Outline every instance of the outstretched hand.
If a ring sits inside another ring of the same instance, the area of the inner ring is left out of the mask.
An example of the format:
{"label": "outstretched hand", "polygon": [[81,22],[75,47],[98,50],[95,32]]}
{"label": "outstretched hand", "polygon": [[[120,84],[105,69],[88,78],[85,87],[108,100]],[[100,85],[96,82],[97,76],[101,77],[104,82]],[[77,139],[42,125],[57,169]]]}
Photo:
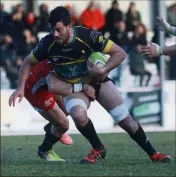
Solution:
{"label": "outstretched hand", "polygon": [[159,45],[155,43],[149,42],[148,45],[144,46],[141,47],[141,53],[143,56],[150,57],[156,57],[162,54],[162,50],[160,46]]}
{"label": "outstretched hand", "polygon": [[163,20],[163,18],[161,17],[156,17],[156,23],[157,27],[159,30],[165,32],[163,33],[168,33],[169,30],[171,26],[170,25],[167,21]]}
{"label": "outstretched hand", "polygon": [[13,103],[13,107],[15,107],[15,103],[17,98],[19,97],[18,103],[19,101],[19,104],[22,100],[24,96],[24,89],[16,89],[9,98],[9,105],[10,107]]}

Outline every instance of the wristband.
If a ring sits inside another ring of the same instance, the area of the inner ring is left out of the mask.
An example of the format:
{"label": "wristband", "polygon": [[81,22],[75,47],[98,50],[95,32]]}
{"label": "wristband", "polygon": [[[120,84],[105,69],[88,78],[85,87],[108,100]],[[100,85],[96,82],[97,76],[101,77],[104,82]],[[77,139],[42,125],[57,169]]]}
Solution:
{"label": "wristband", "polygon": [[172,35],[176,36],[176,27],[170,26],[168,29],[168,33]]}
{"label": "wristband", "polygon": [[162,55],[163,55],[162,47],[161,47],[157,45],[156,48],[157,52],[159,56]]}
{"label": "wristband", "polygon": [[167,33],[170,34],[171,34],[171,32],[172,26],[169,26],[167,30]]}
{"label": "wristband", "polygon": [[75,83],[77,84],[72,84],[72,93],[81,92],[83,91],[85,87],[84,83]]}

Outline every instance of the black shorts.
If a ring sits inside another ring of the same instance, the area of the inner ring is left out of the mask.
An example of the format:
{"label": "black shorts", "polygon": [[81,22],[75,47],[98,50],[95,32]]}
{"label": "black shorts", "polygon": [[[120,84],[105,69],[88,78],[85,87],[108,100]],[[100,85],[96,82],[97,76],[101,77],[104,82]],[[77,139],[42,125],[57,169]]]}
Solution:
{"label": "black shorts", "polygon": [[94,87],[96,96],[96,100],[98,100],[100,88],[101,88],[101,83],[104,83],[109,81],[113,82],[114,85],[114,83],[112,79],[108,77],[107,76],[104,80],[98,83],[97,84],[96,80],[92,80],[90,83],[90,85],[92,85]]}

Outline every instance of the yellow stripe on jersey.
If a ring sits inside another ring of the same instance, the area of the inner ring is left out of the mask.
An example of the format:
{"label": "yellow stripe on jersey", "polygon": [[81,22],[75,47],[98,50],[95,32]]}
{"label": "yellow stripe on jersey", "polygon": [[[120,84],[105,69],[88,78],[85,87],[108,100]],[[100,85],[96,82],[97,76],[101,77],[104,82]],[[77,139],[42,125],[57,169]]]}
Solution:
{"label": "yellow stripe on jersey", "polygon": [[71,61],[73,62],[61,63],[51,63],[54,65],[67,65],[77,63],[83,62],[87,59],[79,59],[81,60]]}
{"label": "yellow stripe on jersey", "polygon": [[56,41],[54,40],[50,45],[48,49],[48,54],[51,48],[52,48]]}
{"label": "yellow stripe on jersey", "polygon": [[62,58],[70,60],[74,60],[74,61],[78,59],[68,57],[62,56],[56,55],[58,56],[50,56],[47,58],[54,58],[55,57]]}
{"label": "yellow stripe on jersey", "polygon": [[112,47],[113,41],[109,40],[108,41],[103,51],[104,54],[108,53],[111,47]]}
{"label": "yellow stripe on jersey", "polygon": [[93,51],[93,50],[88,44],[78,37],[76,37],[77,40],[82,43],[86,45],[91,51],[92,53]]}
{"label": "yellow stripe on jersey", "polygon": [[[63,79],[63,80],[68,82],[71,83],[76,83],[80,81],[81,81],[82,78],[78,77],[80,78],[68,79],[61,78]],[[53,69],[52,73],[53,72],[57,75],[58,75]]]}
{"label": "yellow stripe on jersey", "polygon": [[29,55],[29,56],[31,60],[37,62],[35,61],[39,62],[38,61],[35,56],[33,52],[33,50]]}
{"label": "yellow stripe on jersey", "polygon": [[73,84],[75,83],[79,83],[77,82],[81,81],[82,78],[75,78],[73,79],[63,79],[66,81]]}

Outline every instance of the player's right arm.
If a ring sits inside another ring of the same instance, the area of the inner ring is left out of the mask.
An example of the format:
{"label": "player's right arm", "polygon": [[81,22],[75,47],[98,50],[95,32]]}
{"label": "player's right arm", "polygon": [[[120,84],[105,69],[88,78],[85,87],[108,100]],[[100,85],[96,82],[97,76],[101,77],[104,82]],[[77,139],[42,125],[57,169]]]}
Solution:
{"label": "player's right arm", "polygon": [[169,56],[176,55],[176,44],[171,46],[160,47],[158,44],[150,42],[149,44],[151,45],[143,46],[142,45],[141,52],[142,54],[147,57],[155,57],[163,55],[167,55]]}
{"label": "player's right arm", "polygon": [[15,102],[18,97],[19,97],[19,103],[20,103],[24,96],[24,91],[26,80],[28,79],[29,75],[32,70],[32,69],[38,62],[43,60],[47,58],[48,52],[48,45],[49,47],[47,40],[47,36],[43,38],[31,52],[23,61],[19,72],[19,76],[17,89],[13,92],[9,99],[9,103],[10,107],[13,103],[13,106],[15,106]]}
{"label": "player's right arm", "polygon": [[160,30],[166,33],[176,36],[176,27],[171,26],[167,21],[163,20],[163,18],[161,17],[156,17],[156,24],[159,30]]}

